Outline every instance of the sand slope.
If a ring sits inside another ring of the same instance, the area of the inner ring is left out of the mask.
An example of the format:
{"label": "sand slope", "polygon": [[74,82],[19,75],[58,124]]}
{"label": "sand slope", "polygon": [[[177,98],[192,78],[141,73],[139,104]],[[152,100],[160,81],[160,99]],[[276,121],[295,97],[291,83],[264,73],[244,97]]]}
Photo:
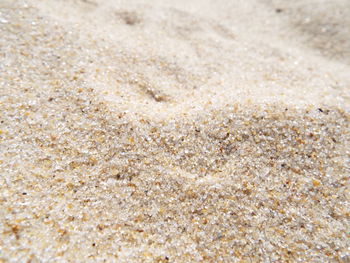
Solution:
{"label": "sand slope", "polygon": [[100,1],[93,0],[26,1],[0,0],[0,9],[0,261],[19,262],[101,262],[349,262],[349,158],[350,135],[349,96],[350,75],[347,31],[349,7],[346,1],[315,1],[298,1],[292,4],[276,1]]}

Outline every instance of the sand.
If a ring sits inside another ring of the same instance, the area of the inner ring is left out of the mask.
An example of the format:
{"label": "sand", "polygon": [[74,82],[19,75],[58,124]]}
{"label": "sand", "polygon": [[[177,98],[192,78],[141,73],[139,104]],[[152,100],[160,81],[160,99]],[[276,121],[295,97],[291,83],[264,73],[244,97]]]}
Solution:
{"label": "sand", "polygon": [[256,0],[244,1],[178,0],[130,1],[64,0],[54,1],[32,0],[0,0],[0,262],[350,262],[350,207],[349,200],[350,150],[350,114],[350,6],[347,0],[325,1],[305,1]]}

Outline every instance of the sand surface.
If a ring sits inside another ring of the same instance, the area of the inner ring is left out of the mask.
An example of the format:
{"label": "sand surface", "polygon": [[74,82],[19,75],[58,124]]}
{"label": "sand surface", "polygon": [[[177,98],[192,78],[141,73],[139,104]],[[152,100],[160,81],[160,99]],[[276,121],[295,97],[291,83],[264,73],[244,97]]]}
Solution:
{"label": "sand surface", "polygon": [[298,0],[294,1],[268,0],[231,1],[223,0],[128,0],[0,0],[0,262],[350,262],[350,126],[350,5],[348,0]]}

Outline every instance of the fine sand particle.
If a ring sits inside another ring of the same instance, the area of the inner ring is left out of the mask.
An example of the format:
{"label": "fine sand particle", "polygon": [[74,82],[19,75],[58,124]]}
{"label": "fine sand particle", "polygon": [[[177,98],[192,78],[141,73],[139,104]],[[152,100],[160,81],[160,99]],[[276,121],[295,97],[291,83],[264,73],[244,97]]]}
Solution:
{"label": "fine sand particle", "polygon": [[47,1],[36,0],[20,1],[0,0],[0,262],[350,262],[350,207],[349,200],[350,150],[350,77],[348,24],[349,11],[347,0],[321,1],[313,8],[316,1],[298,1],[294,2],[257,0],[243,1],[180,0],[128,1],[67,0]]}

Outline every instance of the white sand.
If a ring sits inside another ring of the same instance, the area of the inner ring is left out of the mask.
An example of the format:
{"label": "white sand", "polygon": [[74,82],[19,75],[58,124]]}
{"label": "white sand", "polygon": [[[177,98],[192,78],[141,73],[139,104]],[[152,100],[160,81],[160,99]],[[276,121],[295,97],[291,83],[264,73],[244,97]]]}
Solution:
{"label": "white sand", "polygon": [[349,203],[350,147],[349,113],[350,97],[350,6],[347,0],[325,1],[303,1],[259,0],[243,1],[180,0],[126,1],[68,0],[50,1],[36,0],[20,1],[0,0],[0,262],[52,261],[73,262],[101,261],[120,262],[350,262],[350,207]]}

